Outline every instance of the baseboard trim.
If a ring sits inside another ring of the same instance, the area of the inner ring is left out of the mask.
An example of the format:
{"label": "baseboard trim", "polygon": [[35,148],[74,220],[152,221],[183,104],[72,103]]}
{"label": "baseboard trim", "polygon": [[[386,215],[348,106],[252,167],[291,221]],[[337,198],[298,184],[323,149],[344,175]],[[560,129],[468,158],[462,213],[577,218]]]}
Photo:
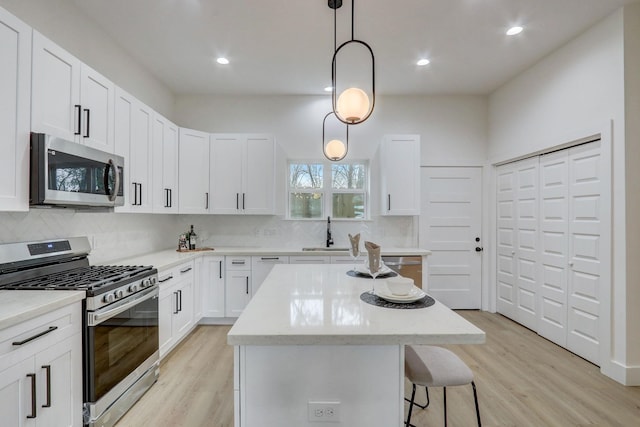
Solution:
{"label": "baseboard trim", "polygon": [[637,365],[629,366],[624,365],[616,361],[610,361],[607,367],[603,365],[601,368],[601,372],[605,375],[626,386],[640,386],[640,366]]}

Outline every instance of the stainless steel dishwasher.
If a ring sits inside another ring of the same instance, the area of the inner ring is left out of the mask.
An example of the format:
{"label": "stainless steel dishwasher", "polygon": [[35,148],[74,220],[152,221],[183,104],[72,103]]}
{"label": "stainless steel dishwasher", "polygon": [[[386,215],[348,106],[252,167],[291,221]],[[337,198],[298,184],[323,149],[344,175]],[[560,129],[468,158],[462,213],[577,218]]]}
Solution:
{"label": "stainless steel dishwasher", "polygon": [[415,286],[422,288],[422,256],[382,256],[383,263],[391,269],[404,277],[413,278]]}

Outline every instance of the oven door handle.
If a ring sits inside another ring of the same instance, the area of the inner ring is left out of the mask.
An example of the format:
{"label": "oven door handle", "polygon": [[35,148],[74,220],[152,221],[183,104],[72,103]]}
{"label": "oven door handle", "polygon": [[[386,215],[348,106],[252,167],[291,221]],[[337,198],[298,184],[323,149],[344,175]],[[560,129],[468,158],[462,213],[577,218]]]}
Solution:
{"label": "oven door handle", "polygon": [[138,304],[147,300],[159,296],[159,289],[157,286],[145,290],[136,295],[133,299],[108,310],[89,313],[87,317],[88,326],[96,326],[105,321],[125,311]]}

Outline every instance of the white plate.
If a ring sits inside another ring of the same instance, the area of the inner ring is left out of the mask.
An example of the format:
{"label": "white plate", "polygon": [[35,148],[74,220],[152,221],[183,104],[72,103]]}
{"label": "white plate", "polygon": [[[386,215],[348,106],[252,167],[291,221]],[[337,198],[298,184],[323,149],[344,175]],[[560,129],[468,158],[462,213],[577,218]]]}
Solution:
{"label": "white plate", "polygon": [[[357,265],[355,268],[357,272],[364,275],[371,276],[371,275],[368,269],[363,265]],[[390,268],[383,264],[377,277],[380,277],[389,274],[393,272]]]}
{"label": "white plate", "polygon": [[417,301],[426,296],[426,293],[420,289],[414,286],[410,292],[406,295],[396,295],[392,294],[389,290],[385,288],[381,289],[377,289],[375,292],[377,296],[388,301],[398,303],[409,303]]}

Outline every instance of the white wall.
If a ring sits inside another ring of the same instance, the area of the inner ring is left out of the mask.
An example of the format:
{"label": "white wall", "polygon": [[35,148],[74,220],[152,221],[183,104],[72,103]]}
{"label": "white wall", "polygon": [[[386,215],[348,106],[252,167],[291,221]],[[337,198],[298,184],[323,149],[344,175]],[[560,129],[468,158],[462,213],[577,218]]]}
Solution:
{"label": "white wall", "polygon": [[94,21],[77,8],[68,0],[0,0],[0,5],[50,39],[127,91],[165,116],[172,118],[174,101],[172,92],[149,71],[141,66],[127,53],[107,36]]}
{"label": "white wall", "polygon": [[[604,126],[612,119],[612,217],[613,223],[612,252],[611,362],[603,361],[603,368],[622,382],[630,382],[630,376],[636,375],[640,366],[636,366],[640,352],[636,337],[640,331],[640,322],[631,323],[631,313],[636,310],[640,300],[639,291],[629,292],[634,286],[627,276],[627,261],[634,262],[627,254],[628,248],[638,253],[637,238],[633,238],[633,248],[627,244],[627,227],[628,203],[635,204],[633,210],[637,215],[638,199],[627,198],[626,186],[632,184],[626,168],[633,161],[626,156],[639,151],[630,148],[625,121],[625,44],[628,40],[624,31],[623,21],[626,14],[621,9],[616,12],[505,85],[489,97],[489,160],[494,163],[512,159],[568,143],[580,137],[587,136],[594,126]],[[638,49],[629,52],[637,63]],[[639,376],[631,382],[640,383]]]}

